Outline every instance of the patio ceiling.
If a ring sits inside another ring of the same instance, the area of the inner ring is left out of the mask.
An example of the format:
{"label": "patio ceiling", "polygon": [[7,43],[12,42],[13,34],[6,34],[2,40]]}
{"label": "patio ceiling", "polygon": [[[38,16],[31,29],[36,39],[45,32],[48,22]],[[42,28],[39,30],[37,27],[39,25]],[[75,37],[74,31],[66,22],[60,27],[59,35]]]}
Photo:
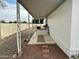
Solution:
{"label": "patio ceiling", "polygon": [[22,4],[23,7],[35,18],[45,18],[46,17],[57,8],[66,0],[18,0],[20,4]]}

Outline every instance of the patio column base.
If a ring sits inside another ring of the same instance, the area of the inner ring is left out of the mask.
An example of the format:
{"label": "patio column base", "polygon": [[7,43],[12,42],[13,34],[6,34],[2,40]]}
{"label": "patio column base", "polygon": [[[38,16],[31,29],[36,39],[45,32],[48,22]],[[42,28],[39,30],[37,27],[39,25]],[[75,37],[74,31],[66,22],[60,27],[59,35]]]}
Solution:
{"label": "patio column base", "polygon": [[19,56],[23,55],[23,51],[19,51],[21,52],[17,53],[17,56]]}

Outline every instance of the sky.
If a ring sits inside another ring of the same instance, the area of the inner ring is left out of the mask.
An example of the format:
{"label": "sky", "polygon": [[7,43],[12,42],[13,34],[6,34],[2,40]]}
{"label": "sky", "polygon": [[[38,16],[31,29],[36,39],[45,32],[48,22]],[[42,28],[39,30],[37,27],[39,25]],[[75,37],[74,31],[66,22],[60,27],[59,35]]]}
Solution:
{"label": "sky", "polygon": [[[7,7],[3,8],[0,7],[0,20],[11,21],[15,21],[16,19],[16,0],[6,0],[3,2],[7,5],[5,6]],[[20,4],[20,17],[22,21],[27,21],[28,17],[28,13]],[[32,16],[30,16],[30,19],[32,19]]]}

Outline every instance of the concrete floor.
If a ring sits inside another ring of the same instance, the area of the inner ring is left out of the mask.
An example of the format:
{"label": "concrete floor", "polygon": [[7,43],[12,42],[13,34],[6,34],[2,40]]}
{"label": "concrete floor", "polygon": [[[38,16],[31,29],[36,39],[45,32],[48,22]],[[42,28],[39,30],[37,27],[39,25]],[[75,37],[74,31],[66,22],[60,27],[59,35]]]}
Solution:
{"label": "concrete floor", "polygon": [[[48,35],[46,30],[37,30],[34,34],[29,42],[30,43],[24,43],[23,48],[23,55],[19,57],[15,58],[18,59],[69,59],[67,55],[60,49],[49,35]],[[39,39],[38,38],[37,39],[38,35],[44,35],[44,38],[45,42],[40,42],[36,41]]]}
{"label": "concrete floor", "polygon": [[[52,38],[48,35],[46,30],[37,30],[34,34],[33,33],[33,30],[28,31],[30,30],[25,31],[27,30],[23,31],[22,32],[22,43],[23,55],[19,57],[15,58],[18,59],[69,59],[65,53],[58,47]],[[10,59],[11,58],[13,54],[17,53],[17,48],[16,39],[16,35],[15,35],[7,41],[1,45],[0,46],[0,56],[4,56],[2,57],[0,57],[0,59]],[[44,37],[45,42],[44,40],[44,42],[40,42],[36,41],[38,40],[37,36],[39,35],[43,35]],[[28,38],[29,34],[28,36],[28,33],[32,33],[29,35],[31,36],[33,34],[33,36],[31,38],[29,42],[24,42],[24,40]]]}
{"label": "concrete floor", "polygon": [[[55,43],[51,36],[47,34],[47,30],[37,30],[32,37],[29,43],[27,44],[55,44]],[[37,42],[38,38],[37,39],[38,35],[43,35],[44,37],[45,42]]]}

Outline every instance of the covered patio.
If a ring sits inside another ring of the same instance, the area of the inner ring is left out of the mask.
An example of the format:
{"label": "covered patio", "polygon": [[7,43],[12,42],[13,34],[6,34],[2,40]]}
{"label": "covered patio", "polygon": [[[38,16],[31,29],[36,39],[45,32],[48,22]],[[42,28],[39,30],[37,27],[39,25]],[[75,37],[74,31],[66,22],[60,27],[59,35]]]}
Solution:
{"label": "covered patio", "polygon": [[[49,26],[48,26],[48,18],[47,18],[51,13],[52,12],[57,9],[65,0],[59,0],[59,1],[58,0],[57,1],[56,0],[41,0],[39,1],[39,0],[17,0],[16,4],[17,4],[17,47],[18,47],[18,55],[20,55],[21,52],[23,51],[21,50],[22,48],[21,48],[21,37],[20,36],[21,36],[20,29],[19,28],[21,27],[19,25],[20,25],[20,3],[28,11],[28,21],[30,21],[30,19],[29,19],[29,14],[31,14],[33,16],[33,18],[38,20],[43,19],[44,20],[45,19],[45,24],[47,26],[47,32],[49,33],[50,31],[49,31]],[[34,38],[36,37],[38,39],[40,38],[40,40],[39,41],[45,41],[43,40],[44,39],[44,36],[46,34],[38,36],[38,34],[35,35],[34,33],[35,37]],[[39,31],[36,32],[41,33]],[[40,37],[42,37],[41,39]],[[33,40],[32,40],[34,42]],[[37,36],[37,37],[36,37]]]}
{"label": "covered patio", "polygon": [[[9,58],[16,59],[69,59],[69,58],[64,52],[57,44],[50,35],[50,31],[49,28],[48,23],[48,19],[47,17],[54,11],[63,3],[64,3],[65,0],[17,0],[16,2],[17,8],[16,6],[17,10],[17,27],[16,38],[15,35],[10,40],[6,41],[6,43],[2,43],[5,45],[3,45],[4,47],[11,46],[13,47],[8,48],[9,50],[9,54],[7,50],[6,54],[6,55],[10,55],[11,56],[7,57],[7,59],[11,59]],[[30,28],[30,23],[28,23],[28,25],[29,29],[27,30],[21,31],[20,28],[20,23],[21,25],[20,20],[21,20],[20,17],[20,3],[28,12],[28,21],[30,21],[29,15],[30,13],[33,17],[33,19],[39,19],[37,20],[41,19],[45,20],[45,25],[47,25],[48,27],[46,29],[42,29],[42,25],[41,27],[40,25],[41,29],[37,29],[37,25],[34,27]],[[4,48],[3,51],[6,51],[5,49],[7,48]],[[13,43],[14,41],[17,43]],[[11,43],[7,43],[9,42],[11,42]],[[5,54],[4,52],[3,54]],[[2,52],[2,49],[1,50]]]}
{"label": "covered patio", "polygon": [[51,37],[51,36],[47,34],[47,31],[43,30],[37,30],[33,35],[30,40],[29,42],[24,42],[23,45],[22,50],[23,48],[23,53],[19,58],[19,56],[16,58],[14,59],[69,59],[69,58],[57,45]]}
{"label": "covered patio", "polygon": [[[12,37],[6,38],[7,41],[3,43],[2,44],[0,47],[0,53],[1,51],[0,55],[6,56],[4,57],[0,57],[1,59],[5,58],[3,59],[12,59],[10,58],[15,59],[38,59],[36,58],[41,59],[69,59],[69,57],[62,51],[60,47],[58,47],[58,46],[54,41],[50,35],[48,35],[47,30],[38,30],[34,31],[34,32],[33,34],[33,30],[27,30],[20,32],[22,33],[21,40],[22,38],[21,42],[22,52],[20,55],[16,52],[18,52],[17,49],[16,35],[12,35]],[[28,38],[28,35],[26,34],[30,33],[30,37]],[[29,39],[29,41],[25,41],[27,40],[25,39]]]}

